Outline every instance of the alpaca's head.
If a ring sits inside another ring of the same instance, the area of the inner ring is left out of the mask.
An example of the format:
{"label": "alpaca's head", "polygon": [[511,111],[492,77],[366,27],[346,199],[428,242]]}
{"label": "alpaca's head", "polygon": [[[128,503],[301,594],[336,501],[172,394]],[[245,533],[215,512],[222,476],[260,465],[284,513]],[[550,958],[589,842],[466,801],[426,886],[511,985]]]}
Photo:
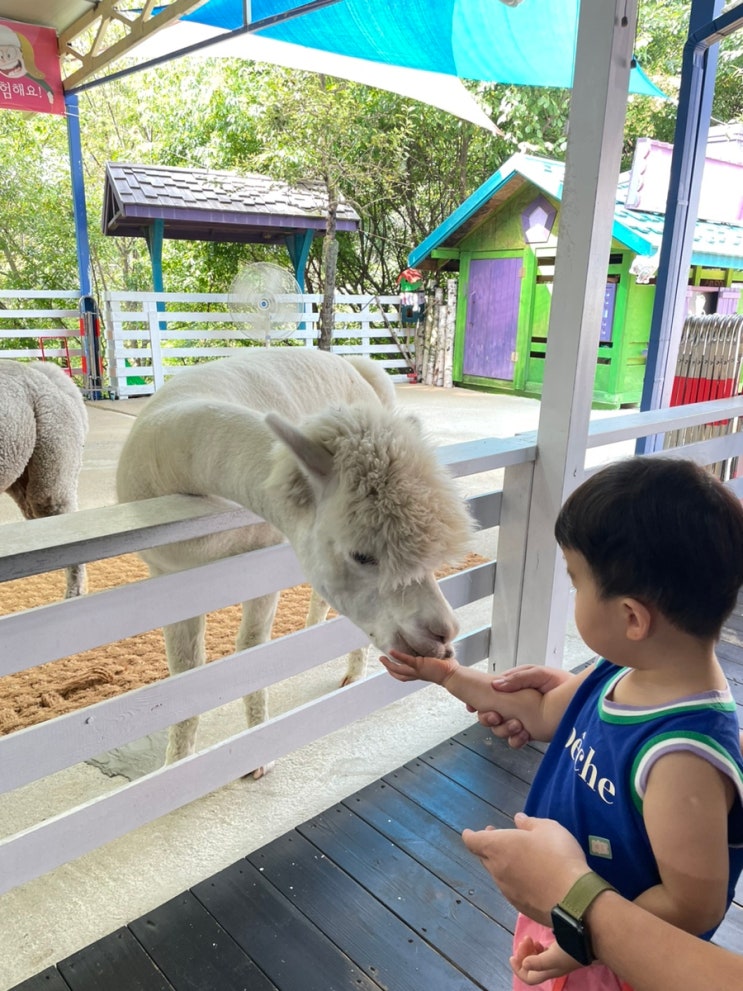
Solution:
{"label": "alpaca's head", "polygon": [[465,505],[414,418],[374,406],[349,406],[325,411],[307,419],[297,428],[271,413],[266,420],[279,439],[274,450],[274,466],[267,483],[275,499],[285,501],[288,514],[286,532],[313,586],[338,610],[358,624],[382,651],[394,647],[419,653],[447,654],[458,625],[433,578],[433,570],[443,564],[460,562],[470,543],[473,526]]}

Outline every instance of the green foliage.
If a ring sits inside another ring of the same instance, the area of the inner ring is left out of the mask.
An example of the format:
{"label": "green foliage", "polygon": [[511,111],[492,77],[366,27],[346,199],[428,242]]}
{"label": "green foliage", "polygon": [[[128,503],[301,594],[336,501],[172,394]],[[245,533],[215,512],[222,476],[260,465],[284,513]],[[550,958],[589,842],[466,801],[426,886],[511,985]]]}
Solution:
{"label": "green foliage", "polygon": [[[145,290],[151,287],[150,261],[144,240],[103,236],[100,227],[106,161],[127,161],[267,174],[290,181],[317,179],[352,203],[362,218],[359,235],[338,234],[338,288],[378,294],[394,292],[398,273],[406,267],[408,252],[423,240],[517,149],[560,159],[564,158],[570,93],[563,90],[466,83],[503,132],[497,137],[429,106],[383,91],[332,78],[242,60],[187,58],[97,87],[80,95],[81,128],[95,292],[111,289]],[[77,282],[66,128],[62,118],[0,112],[0,288],[70,288]],[[689,4],[680,0],[641,0],[636,53],[646,72],[672,99],[629,98],[623,167],[629,167],[636,138],[646,136],[673,141],[675,106]],[[186,291],[226,291],[241,263],[269,259],[286,267],[288,259],[284,249],[226,243],[165,241],[163,262],[166,289]],[[743,120],[743,38],[723,41],[713,113],[717,120]],[[319,237],[312,246],[307,275],[307,290],[322,293],[325,276]]]}

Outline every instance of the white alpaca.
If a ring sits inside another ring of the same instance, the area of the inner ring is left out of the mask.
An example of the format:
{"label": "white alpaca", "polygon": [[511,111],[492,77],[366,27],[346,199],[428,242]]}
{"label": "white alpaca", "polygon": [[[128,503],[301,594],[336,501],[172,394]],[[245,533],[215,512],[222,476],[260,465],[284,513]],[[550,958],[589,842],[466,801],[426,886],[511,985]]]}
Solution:
{"label": "white alpaca", "polygon": [[[57,365],[43,362],[31,364],[3,359],[0,363],[0,491],[10,494],[27,520],[71,512],[77,510],[77,489],[88,425],[87,412],[80,391]],[[85,593],[86,573],[84,565],[72,565],[66,571],[66,598]]]}
{"label": "white alpaca", "polygon": [[[176,492],[238,502],[261,516],[267,522],[143,552],[153,576],[289,540],[309,581],[322,599],[362,628],[376,647],[449,657],[458,625],[432,574],[441,563],[460,560],[471,536],[471,520],[449,476],[439,465],[416,420],[393,410],[394,390],[381,366],[365,358],[349,361],[331,353],[297,348],[252,349],[237,356],[197,366],[170,379],[141,412],[122,450],[116,478],[119,500],[132,501]],[[204,616],[166,626],[164,632],[170,672],[175,673],[204,664]],[[236,647],[238,651],[268,640],[279,595],[270,594],[245,602]],[[198,719],[193,717],[171,728],[166,760],[171,762],[193,752]],[[265,690],[244,698],[249,726],[268,718]],[[355,654],[347,679],[359,677],[360,659]],[[311,610],[316,621],[325,615],[316,595]]]}

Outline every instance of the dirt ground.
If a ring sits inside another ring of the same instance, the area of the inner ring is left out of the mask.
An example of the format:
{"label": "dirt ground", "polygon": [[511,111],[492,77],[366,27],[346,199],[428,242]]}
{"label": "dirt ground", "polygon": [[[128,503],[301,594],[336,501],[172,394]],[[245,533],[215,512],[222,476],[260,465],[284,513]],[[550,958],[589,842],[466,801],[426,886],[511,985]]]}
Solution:
{"label": "dirt ground", "polygon": [[[7,734],[162,679],[168,674],[162,633],[159,629],[0,678],[0,735]],[[58,571],[0,584],[0,615],[23,611],[60,600],[64,594],[64,571]],[[88,564],[89,593],[148,578],[147,568],[137,555],[130,554]],[[208,615],[206,645],[208,662],[233,653],[240,616],[240,606],[236,605]],[[303,628],[309,602],[310,585],[302,585],[282,592],[272,632],[274,638]],[[471,553],[458,569],[449,568],[438,572],[439,576],[484,562],[481,556]]]}

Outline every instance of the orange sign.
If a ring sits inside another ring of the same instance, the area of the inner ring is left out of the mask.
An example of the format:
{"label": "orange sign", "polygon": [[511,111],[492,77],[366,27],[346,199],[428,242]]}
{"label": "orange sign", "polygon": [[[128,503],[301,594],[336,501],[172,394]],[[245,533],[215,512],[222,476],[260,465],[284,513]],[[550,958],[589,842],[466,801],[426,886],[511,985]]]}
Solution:
{"label": "orange sign", "polygon": [[45,113],[64,114],[65,110],[56,34],[54,29],[0,19],[0,109],[4,108]]}

